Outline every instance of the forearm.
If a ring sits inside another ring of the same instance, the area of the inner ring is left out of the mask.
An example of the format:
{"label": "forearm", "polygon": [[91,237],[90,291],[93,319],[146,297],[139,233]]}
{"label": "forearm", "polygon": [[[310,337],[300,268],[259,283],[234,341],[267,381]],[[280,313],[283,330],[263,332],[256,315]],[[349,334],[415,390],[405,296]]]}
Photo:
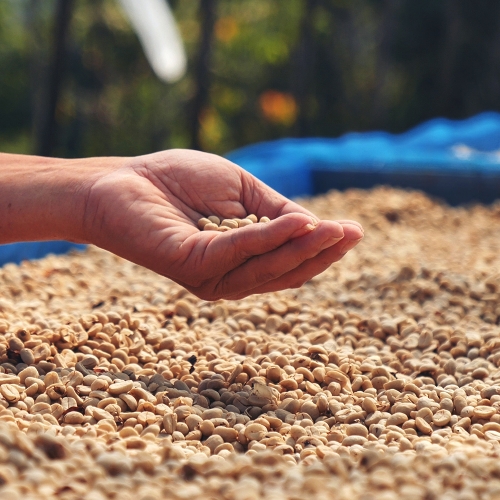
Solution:
{"label": "forearm", "polygon": [[64,239],[83,242],[82,222],[88,188],[103,169],[117,159],[109,158],[75,159],[70,160],[0,153],[0,243],[57,239]]}

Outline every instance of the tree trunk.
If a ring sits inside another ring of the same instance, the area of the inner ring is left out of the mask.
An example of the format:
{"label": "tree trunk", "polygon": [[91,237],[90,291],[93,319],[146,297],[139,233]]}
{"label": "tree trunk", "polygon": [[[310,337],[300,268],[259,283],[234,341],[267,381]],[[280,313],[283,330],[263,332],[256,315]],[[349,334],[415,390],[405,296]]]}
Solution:
{"label": "tree trunk", "polygon": [[58,0],[56,5],[54,35],[51,60],[48,71],[46,87],[47,87],[45,104],[41,113],[39,130],[37,144],[37,154],[44,156],[51,156],[54,152],[57,139],[57,134],[56,111],[63,79],[67,40],[74,0]]}
{"label": "tree trunk", "polygon": [[455,86],[454,76],[459,55],[462,35],[464,29],[458,5],[452,0],[447,0],[444,4],[444,10],[446,22],[445,31],[445,37],[441,49],[441,70],[437,80],[437,90],[435,98],[435,113],[439,115],[450,116],[454,116],[454,102],[453,90]]}
{"label": "tree trunk", "polygon": [[294,75],[292,83],[292,89],[297,103],[298,111],[297,121],[295,127],[295,132],[298,137],[303,137],[307,136],[309,132],[308,115],[307,109],[308,105],[308,95],[312,92],[311,85],[314,74],[315,60],[315,53],[313,15],[319,0],[304,0],[303,5],[304,12],[301,25],[301,32],[299,44],[296,53],[296,61]]}
{"label": "tree trunk", "polygon": [[210,84],[210,63],[212,48],[213,34],[216,17],[216,10],[217,0],[200,0],[200,17],[201,31],[197,61],[194,69],[196,86],[196,91],[192,101],[192,110],[190,114],[190,120],[189,127],[191,142],[191,148],[201,150],[200,135],[200,117],[207,104],[208,100]]}
{"label": "tree trunk", "polygon": [[387,81],[392,64],[392,49],[394,33],[397,26],[397,20],[400,3],[396,0],[385,0],[382,4],[382,12],[379,19],[377,62],[376,68],[375,85],[373,96],[373,103],[371,111],[371,119],[370,128],[386,128],[389,126],[387,119],[390,108],[392,104],[390,86]]}

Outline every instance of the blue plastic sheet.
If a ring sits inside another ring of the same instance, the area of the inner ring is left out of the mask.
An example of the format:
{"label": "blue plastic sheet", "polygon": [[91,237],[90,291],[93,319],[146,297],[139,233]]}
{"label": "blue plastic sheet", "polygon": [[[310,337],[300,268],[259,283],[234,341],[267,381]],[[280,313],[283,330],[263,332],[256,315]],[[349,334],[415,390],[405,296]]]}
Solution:
{"label": "blue plastic sheet", "polygon": [[68,252],[71,250],[83,250],[87,245],[78,244],[65,241],[44,241],[42,242],[21,242],[4,245],[0,245],[0,265],[10,262],[15,263],[19,263],[25,260],[29,260],[41,258],[49,254],[63,254]]}
{"label": "blue plastic sheet", "polygon": [[440,118],[431,120],[403,134],[391,134],[384,132],[350,133],[334,139],[286,139],[252,145],[235,151],[227,155],[228,159],[238,164],[284,195],[289,197],[316,194],[333,188],[344,189],[350,187],[370,187],[377,184],[388,184],[396,186],[421,189],[455,204],[473,201],[491,202],[500,195],[500,113],[489,112],[461,121],[454,121]]}
{"label": "blue plastic sheet", "polygon": [[[334,188],[341,189],[352,187],[368,188],[378,184],[387,184],[400,187],[421,189],[454,204],[478,201],[488,203],[500,197],[500,113],[487,112],[460,122],[440,118],[431,120],[403,134],[391,134],[384,132],[349,133],[337,138],[287,139],[251,145],[228,154],[227,158],[238,164],[284,195],[290,197],[318,194]],[[58,241],[54,242],[20,243],[0,246],[0,266],[5,263],[40,258],[49,253],[65,253],[71,249],[81,249],[85,246]]]}

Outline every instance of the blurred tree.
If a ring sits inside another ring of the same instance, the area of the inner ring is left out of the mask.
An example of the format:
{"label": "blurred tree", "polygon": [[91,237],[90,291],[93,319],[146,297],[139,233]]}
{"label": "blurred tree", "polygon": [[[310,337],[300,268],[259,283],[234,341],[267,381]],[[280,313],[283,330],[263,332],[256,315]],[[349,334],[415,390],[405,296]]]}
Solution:
{"label": "blurred tree", "polygon": [[44,156],[49,156],[53,155],[57,133],[56,110],[60,94],[64,76],[68,33],[73,7],[73,0],[58,0],[56,6],[55,19],[53,31],[54,36],[51,49],[51,59],[47,79],[47,83],[45,105],[42,109],[39,131],[36,148],[37,154]]}
{"label": "blurred tree", "polygon": [[7,151],[25,151],[30,149],[30,127],[31,113],[29,67],[29,53],[23,28],[24,22],[24,14],[22,8],[12,2],[0,2],[0,65],[1,69],[0,74],[0,150]]}
{"label": "blurred tree", "polygon": [[198,45],[199,45],[194,71],[194,75],[196,90],[192,102],[192,108],[189,125],[190,129],[190,138],[191,148],[199,150],[202,149],[200,138],[202,115],[207,105],[209,94],[211,79],[210,65],[213,41],[213,34],[216,17],[217,0],[200,0],[199,16],[201,27],[201,34]]}
{"label": "blurred tree", "polygon": [[295,133],[300,137],[304,137],[308,135],[310,118],[307,113],[311,97],[310,94],[313,84],[312,79],[314,67],[316,63],[316,52],[314,19],[319,0],[311,0],[303,2],[303,7],[304,11],[302,17],[300,31],[300,38],[295,51],[293,64],[292,89],[296,99],[299,112],[296,120]]}
{"label": "blurred tree", "polygon": [[[400,0],[238,0],[171,0],[170,4],[178,22],[190,61],[186,76],[175,84],[165,85],[156,78],[146,60],[136,36],[115,0],[80,0],[74,3],[64,74],[50,60],[55,48],[54,14],[57,6],[71,6],[71,0],[2,0],[0,10],[0,151],[35,152],[39,143],[54,154],[64,156],[105,155],[134,155],[172,147],[196,147],[219,153],[253,142],[289,136],[336,136],[348,131],[382,129],[398,133],[436,115],[460,119],[485,110],[500,110],[500,1],[484,0],[480,3],[463,0],[404,2]],[[52,66],[52,88],[60,88],[56,99],[46,91]],[[41,139],[43,131],[50,139]],[[50,116],[53,122],[41,119]]]}

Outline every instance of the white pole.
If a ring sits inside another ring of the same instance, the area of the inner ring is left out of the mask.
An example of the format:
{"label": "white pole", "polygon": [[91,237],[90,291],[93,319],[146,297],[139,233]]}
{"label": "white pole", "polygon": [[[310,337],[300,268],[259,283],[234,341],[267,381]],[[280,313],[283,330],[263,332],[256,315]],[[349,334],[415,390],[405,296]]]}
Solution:
{"label": "white pole", "polygon": [[180,79],[185,73],[187,64],[186,57],[181,37],[176,25],[175,20],[166,0],[119,0],[139,39],[147,59],[156,75],[165,82],[174,82]]}

